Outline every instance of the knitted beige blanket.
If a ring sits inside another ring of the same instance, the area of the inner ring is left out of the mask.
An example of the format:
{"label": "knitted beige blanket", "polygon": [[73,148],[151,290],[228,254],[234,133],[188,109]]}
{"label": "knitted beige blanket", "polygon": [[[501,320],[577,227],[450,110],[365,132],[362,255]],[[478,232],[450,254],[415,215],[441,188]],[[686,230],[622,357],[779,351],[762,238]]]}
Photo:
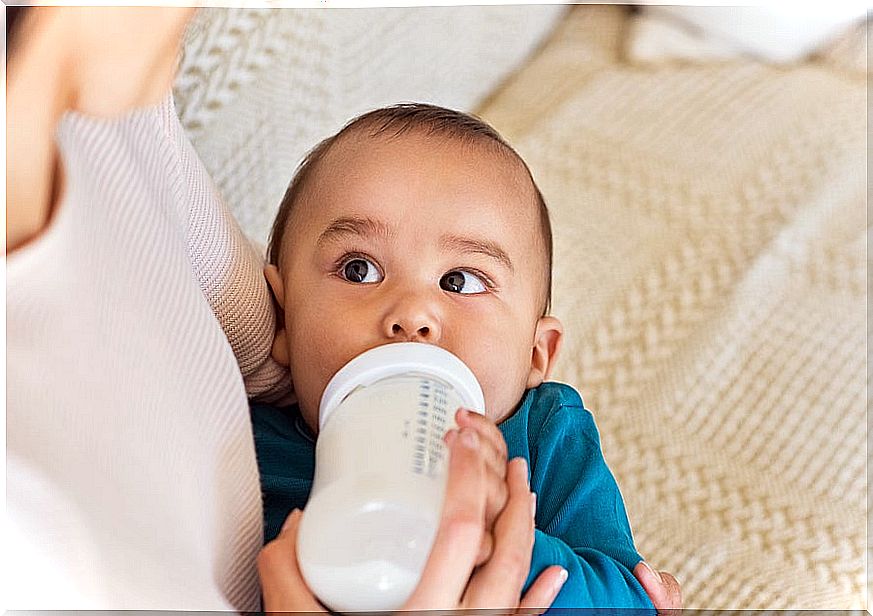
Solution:
{"label": "knitted beige blanket", "polygon": [[681,580],[686,608],[866,608],[865,557],[866,519],[866,143],[865,76],[848,71],[838,57],[780,69],[748,61],[705,65],[642,67],[621,62],[621,43],[630,18],[617,7],[577,7],[538,56],[480,111],[511,140],[531,167],[551,208],[555,238],[554,313],[564,321],[568,334],[556,377],[578,387],[600,426],[605,455],[621,486],[640,553]]}

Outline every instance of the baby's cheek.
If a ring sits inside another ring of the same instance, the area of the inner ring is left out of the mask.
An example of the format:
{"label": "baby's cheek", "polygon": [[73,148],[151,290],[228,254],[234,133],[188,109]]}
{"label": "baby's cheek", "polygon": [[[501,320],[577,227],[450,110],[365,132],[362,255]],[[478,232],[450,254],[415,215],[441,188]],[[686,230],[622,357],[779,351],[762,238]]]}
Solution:
{"label": "baby's cheek", "polygon": [[496,421],[503,419],[511,414],[523,394],[529,368],[529,361],[525,362],[517,349],[511,349],[498,345],[491,345],[483,349],[485,353],[477,354],[475,365],[470,365],[479,380],[485,398],[486,410],[486,415]]}

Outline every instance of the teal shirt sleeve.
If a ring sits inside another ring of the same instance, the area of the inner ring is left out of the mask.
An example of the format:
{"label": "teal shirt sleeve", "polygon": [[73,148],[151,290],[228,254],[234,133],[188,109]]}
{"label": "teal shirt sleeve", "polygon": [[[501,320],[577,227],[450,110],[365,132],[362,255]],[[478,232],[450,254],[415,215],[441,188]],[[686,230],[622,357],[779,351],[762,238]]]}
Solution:
{"label": "teal shirt sleeve", "polygon": [[653,609],[651,602],[631,571],[642,559],[634,547],[631,531],[619,489],[602,455],[599,437],[593,418],[574,389],[558,383],[546,383],[527,392],[517,412],[500,425],[511,457],[524,456],[529,462],[531,488],[537,495],[536,532],[530,572],[524,590],[549,566],[557,564],[568,570],[569,576],[552,607],[584,608],[589,607],[642,608]]}

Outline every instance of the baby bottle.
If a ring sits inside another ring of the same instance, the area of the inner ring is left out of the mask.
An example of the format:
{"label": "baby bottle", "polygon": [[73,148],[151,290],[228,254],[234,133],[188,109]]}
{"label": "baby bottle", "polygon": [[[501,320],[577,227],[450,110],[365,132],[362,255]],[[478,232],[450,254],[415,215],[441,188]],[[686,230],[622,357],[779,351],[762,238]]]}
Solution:
{"label": "baby bottle", "polygon": [[374,348],[354,358],[336,373],[327,386],[320,402],[315,472],[311,493],[300,523],[297,548],[300,570],[311,591],[333,611],[375,611],[399,609],[415,589],[434,541],[439,522],[447,477],[447,450],[442,437],[455,426],[454,415],[459,406],[484,414],[484,398],[479,384],[470,369],[453,354],[434,345],[419,343],[392,343]]}

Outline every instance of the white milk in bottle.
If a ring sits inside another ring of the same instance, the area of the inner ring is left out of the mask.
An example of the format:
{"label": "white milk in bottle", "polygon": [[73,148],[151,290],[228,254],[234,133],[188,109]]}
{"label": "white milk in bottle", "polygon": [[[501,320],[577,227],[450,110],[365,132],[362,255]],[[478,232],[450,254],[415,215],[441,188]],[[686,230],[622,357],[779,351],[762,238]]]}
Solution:
{"label": "white milk in bottle", "polygon": [[371,349],[352,360],[336,373],[326,388],[319,407],[319,434],[316,444],[316,463],[312,490],[300,524],[297,553],[300,569],[309,587],[324,604],[335,611],[398,610],[417,585],[437,532],[447,477],[447,450],[442,436],[455,425],[454,415],[459,406],[484,414],[484,398],[479,384],[470,369],[454,355],[434,345],[418,343],[393,343]]}

